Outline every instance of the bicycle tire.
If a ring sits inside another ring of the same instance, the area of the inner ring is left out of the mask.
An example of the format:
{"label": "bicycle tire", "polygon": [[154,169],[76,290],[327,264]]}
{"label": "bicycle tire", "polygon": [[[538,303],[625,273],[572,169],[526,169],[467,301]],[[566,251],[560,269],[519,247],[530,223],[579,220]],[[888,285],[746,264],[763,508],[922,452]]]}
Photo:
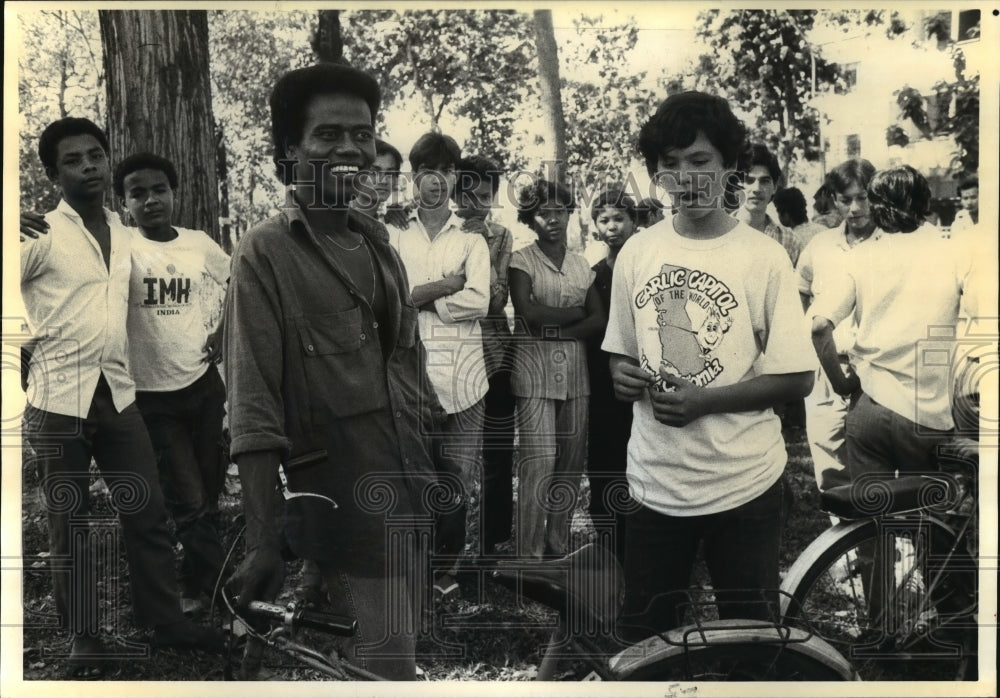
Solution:
{"label": "bicycle tire", "polygon": [[[964,549],[956,549],[949,558],[947,553],[955,542],[956,532],[939,520],[927,517],[918,522],[890,519],[883,522],[872,519],[838,523],[819,536],[795,562],[782,583],[781,611],[784,622],[795,625],[796,618],[803,617],[816,634],[834,647],[856,667],[862,680],[966,680],[976,678],[976,565]],[[892,560],[892,570],[883,564],[882,588],[875,590],[875,548],[881,544],[881,560]],[[872,599],[882,595],[882,611],[872,609]]]}
{"label": "bicycle tire", "polygon": [[662,636],[653,636],[621,652],[609,661],[609,666],[617,681],[844,681],[857,680],[857,675],[850,663],[826,642],[799,628],[747,627],[749,621],[739,620],[706,621],[699,626],[688,626],[670,631]]}

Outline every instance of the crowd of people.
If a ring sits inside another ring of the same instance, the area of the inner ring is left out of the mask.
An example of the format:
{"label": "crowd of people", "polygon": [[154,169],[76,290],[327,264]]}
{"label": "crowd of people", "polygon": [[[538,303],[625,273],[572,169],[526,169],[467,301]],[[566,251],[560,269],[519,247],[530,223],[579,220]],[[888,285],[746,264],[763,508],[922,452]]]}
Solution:
{"label": "crowd of people", "polygon": [[[809,221],[802,191],[783,188],[779,161],[764,145],[754,144],[725,99],[697,91],[671,95],[642,127],[637,148],[665,200],[641,199],[612,186],[585,204],[607,255],[593,266],[568,246],[567,224],[579,201],[562,183],[536,178],[518,193],[517,219],[536,239],[515,250],[511,231],[493,219],[502,173],[497,165],[436,131],[420,137],[407,155],[413,178],[413,205],[392,203],[404,160],[397,148],[375,137],[381,90],[374,77],[343,63],[325,63],[287,72],[272,88],[270,106],[275,173],[287,189],[281,212],[246,232],[230,260],[205,233],[172,225],[178,175],[174,164],[155,153],[133,153],[112,169],[107,136],[88,119],[62,118],[43,131],[37,151],[62,201],[44,216],[22,213],[21,289],[35,336],[26,352],[25,454],[39,473],[51,540],[54,594],[61,624],[70,633],[69,676],[97,679],[111,650],[102,642],[93,557],[79,528],[88,509],[91,458],[113,494],[125,541],[135,619],[161,645],[218,650],[219,632],[194,620],[224,579],[237,602],[278,597],[289,556],[305,561],[297,599],[355,618],[359,627],[347,649],[352,662],[390,679],[416,678],[415,649],[430,608],[449,604],[461,592],[462,566],[469,558],[543,560],[572,553],[570,525],[586,477],[593,530],[624,568],[625,604],[618,635],[630,642],[681,623],[680,599],[701,548],[725,618],[765,618],[779,586],[778,554],[788,497],[784,426],[801,410],[821,490],[867,475],[932,470],[935,448],[952,434],[953,363],[923,366],[915,349],[934,327],[957,327],[961,318],[996,317],[996,255],[974,251],[986,234],[978,227],[978,181],[963,181],[957,189],[964,208],[950,238],[927,221],[931,194],[925,177],[906,165],[879,172],[867,160],[849,160],[832,169],[815,197],[816,219]],[[227,570],[215,517],[230,459],[238,468],[246,527],[245,554],[236,570]],[[131,227],[103,205],[110,186]],[[177,573],[168,516],[184,552]],[[225,417],[230,451],[219,458]]]}

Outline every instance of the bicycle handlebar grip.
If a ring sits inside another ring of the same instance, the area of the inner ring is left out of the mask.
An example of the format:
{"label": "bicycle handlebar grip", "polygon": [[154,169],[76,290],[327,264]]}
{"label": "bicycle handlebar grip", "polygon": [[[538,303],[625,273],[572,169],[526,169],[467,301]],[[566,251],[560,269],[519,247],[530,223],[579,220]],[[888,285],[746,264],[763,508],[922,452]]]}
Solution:
{"label": "bicycle handlebar grip", "polygon": [[314,629],[342,636],[350,637],[356,633],[357,621],[353,618],[309,610],[296,611],[293,625]]}
{"label": "bicycle handlebar grip", "polygon": [[248,614],[286,623],[296,628],[309,628],[342,636],[349,637],[355,634],[358,622],[352,618],[317,611],[297,609],[261,601],[252,601],[247,606]]}

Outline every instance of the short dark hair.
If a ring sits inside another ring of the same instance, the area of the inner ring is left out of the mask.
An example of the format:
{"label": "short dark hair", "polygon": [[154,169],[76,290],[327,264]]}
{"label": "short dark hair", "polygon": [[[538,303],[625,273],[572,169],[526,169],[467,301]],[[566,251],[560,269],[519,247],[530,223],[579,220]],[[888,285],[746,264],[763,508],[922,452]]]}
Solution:
{"label": "short dark hair", "polygon": [[801,190],[795,187],[791,187],[777,191],[772,201],[779,215],[785,215],[792,223],[794,227],[808,222],[807,202]]}
{"label": "short dark hair", "polygon": [[625,211],[634,224],[637,222],[638,214],[636,204],[633,198],[624,191],[619,189],[610,189],[605,191],[593,200],[591,207],[591,216],[592,220],[596,220],[601,210],[605,208],[613,208]]}
{"label": "short dark hair", "polygon": [[858,158],[846,161],[832,169],[826,176],[824,184],[833,195],[845,192],[855,182],[862,190],[867,188],[876,172],[874,165],[866,159]]}
{"label": "short dark hair", "polygon": [[922,225],[930,209],[931,192],[927,179],[912,166],[904,165],[875,173],[867,187],[872,217],[877,227],[889,233],[911,233]]}
{"label": "short dark hair", "polygon": [[687,147],[693,143],[700,130],[720,153],[725,165],[742,169],[746,147],[746,126],[734,115],[726,99],[702,92],[689,91],[669,96],[640,130],[638,148],[644,159],[648,173],[652,178],[657,170],[660,157],[669,149]]}
{"label": "short dark hair", "polygon": [[400,152],[393,146],[389,143],[381,139],[376,139],[376,156],[388,155],[393,158],[395,164],[394,169],[398,171],[401,169],[403,162],[403,158]]}
{"label": "short dark hair", "polygon": [[287,185],[292,182],[292,168],[282,166],[281,161],[286,160],[286,146],[299,144],[303,135],[308,105],[317,95],[338,94],[347,94],[359,97],[369,105],[373,126],[381,101],[381,92],[378,83],[373,76],[342,61],[317,64],[285,73],[277,82],[272,90],[269,100],[271,119],[271,132],[274,149],[274,160],[279,178]]}
{"label": "short dark hair", "polygon": [[835,208],[834,194],[826,184],[822,184],[816,191],[813,196],[814,202],[813,207],[819,214],[824,215],[834,210]]}
{"label": "short dark hair", "polygon": [[456,198],[460,199],[462,195],[477,187],[481,182],[486,181],[490,182],[491,192],[495,197],[500,185],[501,171],[493,161],[483,156],[468,156],[460,159],[457,167],[458,175],[456,186]]}
{"label": "short dark hair", "polygon": [[178,177],[175,167],[171,161],[158,155],[146,152],[131,155],[118,164],[113,175],[113,188],[116,195],[120,198],[124,198],[124,180],[129,174],[142,169],[147,169],[161,171],[166,175],[170,188],[176,191],[178,184]]}
{"label": "short dark hair", "polygon": [[575,207],[572,194],[567,188],[558,183],[540,178],[525,186],[520,190],[518,198],[518,221],[530,227],[535,214],[543,205],[553,201],[564,205],[571,212]]}
{"label": "short dark hair", "polygon": [[110,150],[109,143],[106,133],[92,121],[85,118],[67,117],[50,123],[43,131],[39,138],[38,145],[38,155],[47,173],[57,170],[57,157],[58,145],[64,138],[80,135],[93,135],[107,155]]}
{"label": "short dark hair", "polygon": [[962,191],[967,189],[976,188],[978,189],[979,185],[978,176],[972,176],[959,182],[956,189],[957,195],[961,195]]}
{"label": "short dark hair", "polygon": [[654,213],[665,209],[664,204],[659,200],[653,197],[648,197],[641,200],[637,206],[637,225],[644,227],[649,227],[651,219]]}
{"label": "short dark hair", "polygon": [[452,137],[434,132],[429,132],[421,136],[411,148],[408,159],[412,170],[416,172],[420,166],[445,167],[457,167],[461,158],[461,148]]}
{"label": "short dark hair", "polygon": [[764,145],[755,143],[749,146],[749,152],[747,158],[747,171],[756,166],[762,166],[767,169],[776,187],[781,183],[782,172],[776,156]]}

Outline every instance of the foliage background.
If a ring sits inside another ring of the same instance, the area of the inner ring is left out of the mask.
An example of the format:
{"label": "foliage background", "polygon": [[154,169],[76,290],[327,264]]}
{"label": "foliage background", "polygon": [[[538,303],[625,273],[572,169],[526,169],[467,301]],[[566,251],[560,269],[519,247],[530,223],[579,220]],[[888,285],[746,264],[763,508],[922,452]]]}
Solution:
{"label": "foliage background", "polygon": [[[651,191],[634,149],[639,127],[664,96],[681,89],[704,89],[726,95],[751,129],[752,137],[777,152],[789,181],[814,190],[822,174],[823,131],[839,114],[817,108],[819,96],[847,93],[849,85],[837,64],[825,59],[820,34],[886,36],[900,45],[940,34],[939,48],[955,66],[955,78],[936,85],[934,92],[953,106],[928,127],[929,96],[917,92],[915,100],[900,100],[899,123],[886,131],[889,144],[922,137],[953,137],[954,161],[944,165],[953,176],[978,167],[978,75],[965,71],[965,56],[943,27],[950,12],[929,15],[895,10],[698,10],[690,6],[637,12],[589,7],[558,9],[554,12],[566,129],[567,177],[578,186],[584,205],[597,188],[612,183],[636,181],[642,194]],[[341,11],[340,22],[345,59],[378,75],[386,94],[379,120],[381,134],[405,153],[422,131],[434,129],[452,134],[466,150],[491,156],[508,172],[541,170],[546,142],[538,84],[538,57],[530,13],[505,10],[379,10]],[[316,11],[210,10],[208,48],[217,139],[226,162],[225,190],[234,241],[251,225],[272,213],[282,197],[269,160],[267,91],[281,72],[316,61],[309,44],[318,20]],[[108,123],[100,32],[94,10],[42,5],[19,8],[18,98],[21,120],[18,145],[20,200],[25,209],[49,210],[56,199],[33,150],[46,123],[66,115],[86,116],[101,124]]]}

